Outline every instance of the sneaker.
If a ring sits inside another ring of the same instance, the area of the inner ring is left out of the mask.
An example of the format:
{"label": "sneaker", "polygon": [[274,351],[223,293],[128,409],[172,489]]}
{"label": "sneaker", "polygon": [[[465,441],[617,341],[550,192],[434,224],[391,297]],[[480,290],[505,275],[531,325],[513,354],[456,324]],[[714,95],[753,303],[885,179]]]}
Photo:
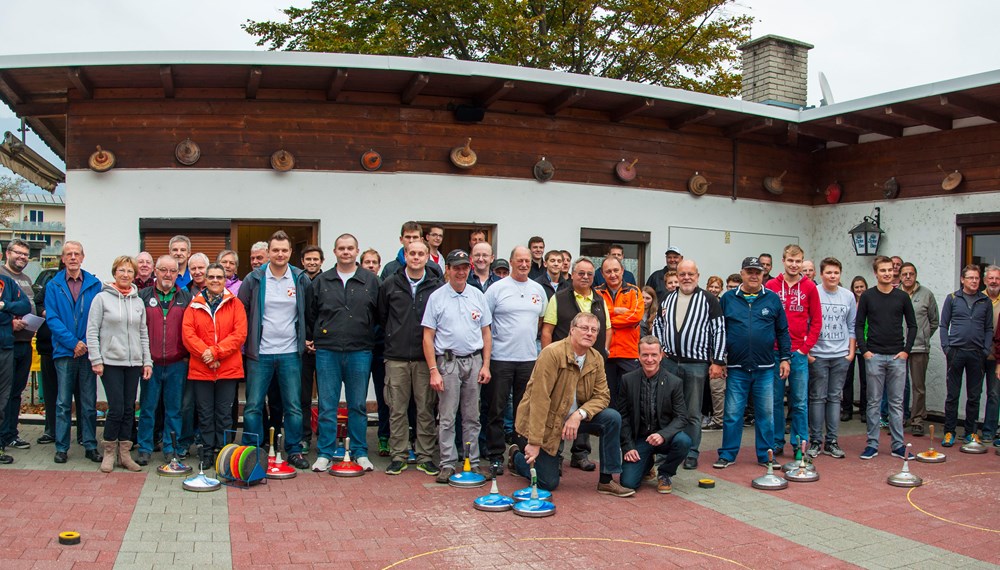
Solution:
{"label": "sneaker", "polygon": [[355,460],[358,465],[362,467],[365,472],[369,472],[373,471],[374,467],[373,465],[367,456],[361,456]]}
{"label": "sneaker", "polygon": [[67,463],[68,456],[66,452],[57,451],[54,455],[54,462],[58,464],[63,464]]}
{"label": "sneaker", "polygon": [[611,495],[622,498],[630,497],[635,495],[635,490],[624,487],[619,483],[612,479],[609,483],[598,484],[597,491],[600,494]]}
{"label": "sneaker", "polygon": [[137,455],[136,459],[136,463],[141,466],[147,466],[151,458],[151,454],[147,452],[140,451]]}
{"label": "sneaker", "polygon": [[303,470],[309,469],[309,463],[301,453],[296,453],[290,455],[288,459],[288,463],[295,467],[296,469]]}
{"label": "sneaker", "polygon": [[455,474],[455,469],[450,466],[442,466],[435,480],[437,484],[448,484],[450,477]]}
{"label": "sneaker", "polygon": [[670,477],[664,476],[659,476],[657,486],[657,491],[661,494],[670,494],[672,491],[672,482]]}
{"label": "sneaker", "polygon": [[416,469],[426,474],[431,476],[435,476],[439,474],[441,470],[438,467],[433,461],[428,461],[417,465]]}
{"label": "sneaker", "polygon": [[492,474],[499,476],[504,474],[504,468],[503,457],[495,458],[491,461],[490,469]]}
{"label": "sneaker", "polygon": [[328,471],[332,463],[330,459],[323,457],[318,457],[316,461],[313,464],[311,469],[315,472],[324,472]]}
{"label": "sneaker", "polygon": [[730,465],[734,463],[734,461],[723,458],[720,457],[713,465],[713,468],[718,469],[724,469]]}
{"label": "sneaker", "polygon": [[783,444],[780,446],[775,446],[773,453],[774,457],[780,457],[784,455],[784,446]]}
{"label": "sneaker", "polygon": [[408,453],[407,463],[410,464],[415,464],[417,463],[417,459],[415,453],[413,449],[410,449]]}
{"label": "sneaker", "polygon": [[993,440],[993,446],[996,447],[1000,447],[1000,437],[997,437],[997,438]]}
{"label": "sneaker", "polygon": [[16,436],[8,445],[7,447],[12,447],[18,449],[28,449],[32,446],[30,443]]}
{"label": "sneaker", "polygon": [[837,441],[833,441],[826,444],[823,449],[823,454],[831,456],[834,458],[840,459],[846,456],[845,452],[841,449]]}
{"label": "sneaker", "polygon": [[752,427],[754,424],[754,417],[750,416],[746,417],[745,418],[743,424],[744,427]]}
{"label": "sneaker", "polygon": [[378,455],[382,457],[387,457],[390,455],[390,451],[389,442],[387,437],[378,437]]}
{"label": "sneaker", "polygon": [[394,460],[389,465],[384,472],[389,475],[399,475],[408,468],[408,465],[402,461]]}
{"label": "sneaker", "polygon": [[14,462],[14,458],[6,453],[3,449],[0,449],[0,464],[10,464]]}
{"label": "sneaker", "polygon": [[914,454],[910,453],[904,445],[892,450],[891,456],[899,458],[904,458],[908,460],[915,460]]}
{"label": "sneaker", "polygon": [[971,434],[966,434],[963,438],[963,440],[965,444],[972,443],[973,439],[973,435]]}
{"label": "sneaker", "polygon": [[876,448],[869,446],[867,446],[861,454],[859,459],[865,460],[869,460],[878,455],[878,452]]}
{"label": "sneaker", "polygon": [[690,457],[690,456],[684,459],[683,465],[683,469],[690,470],[697,469],[698,465],[698,461],[697,457]]}
{"label": "sneaker", "polygon": [[888,419],[884,417],[879,420],[879,426],[882,430],[888,428]]}
{"label": "sneaker", "polygon": [[301,453],[304,455],[308,454],[310,450],[310,442],[308,441],[302,441],[301,444]]}
{"label": "sneaker", "polygon": [[806,453],[810,457],[814,459],[820,454],[822,450],[822,446],[820,442],[814,440],[810,445]]}
{"label": "sneaker", "polygon": [[713,432],[717,431],[721,431],[723,429],[723,425],[721,422],[717,422],[713,420],[705,427],[703,431]]}
{"label": "sneaker", "polygon": [[55,439],[52,435],[48,434],[44,434],[36,440],[36,443],[42,445],[55,443]]}
{"label": "sneaker", "polygon": [[515,461],[515,455],[521,450],[517,444],[510,444],[507,450],[507,465],[508,471],[512,474],[517,474],[516,466]]}
{"label": "sneaker", "polygon": [[942,447],[952,447],[954,444],[955,436],[953,432],[947,432],[944,436],[941,443]]}
{"label": "sneaker", "polygon": [[913,424],[911,428],[911,432],[913,436],[919,437],[924,435],[924,429],[922,424]]}

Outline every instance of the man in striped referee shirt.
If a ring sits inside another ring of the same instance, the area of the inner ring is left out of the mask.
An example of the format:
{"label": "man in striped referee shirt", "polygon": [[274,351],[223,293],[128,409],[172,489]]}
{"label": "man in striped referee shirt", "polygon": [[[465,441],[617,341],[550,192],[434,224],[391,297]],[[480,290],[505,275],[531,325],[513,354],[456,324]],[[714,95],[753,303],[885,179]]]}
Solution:
{"label": "man in striped referee shirt", "polygon": [[687,421],[684,431],[693,442],[683,465],[684,469],[697,469],[702,430],[701,425],[701,414],[704,385],[707,378],[717,381],[725,377],[725,350],[726,342],[724,316],[718,299],[698,286],[699,274],[696,262],[687,258],[677,265],[679,287],[667,295],[654,322],[653,332],[661,341],[664,353],[663,368],[681,378],[687,410]]}

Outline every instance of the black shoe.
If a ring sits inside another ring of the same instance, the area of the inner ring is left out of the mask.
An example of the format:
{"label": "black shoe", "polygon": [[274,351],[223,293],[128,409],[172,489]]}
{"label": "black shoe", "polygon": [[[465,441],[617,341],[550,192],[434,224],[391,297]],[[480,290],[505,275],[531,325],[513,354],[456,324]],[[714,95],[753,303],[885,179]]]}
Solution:
{"label": "black shoe", "polygon": [[179,459],[185,459],[190,456],[189,455],[189,450],[185,448],[182,448],[184,449],[176,450],[176,457]]}
{"label": "black shoe", "polygon": [[12,447],[18,449],[28,449],[32,446],[30,443],[16,436],[6,447]]}
{"label": "black shoe", "polygon": [[576,458],[571,459],[570,466],[581,470],[587,472],[591,472],[596,469],[596,465],[586,457]]}
{"label": "black shoe", "polygon": [[499,457],[493,459],[491,463],[491,472],[498,476],[504,474],[503,458]]}
{"label": "black shoe", "polygon": [[303,470],[311,468],[308,462],[301,453],[296,453],[289,456],[288,462],[292,465],[298,469]]}
{"label": "black shoe", "polygon": [[86,450],[85,457],[93,462],[97,463],[101,463],[103,459],[99,451],[95,447],[95,449]]}
{"label": "black shoe", "polygon": [[141,466],[147,466],[151,458],[151,454],[149,453],[140,451],[137,455],[136,459],[136,463]]}
{"label": "black shoe", "polygon": [[10,464],[14,462],[14,458],[6,453],[3,449],[0,449],[0,464]]}
{"label": "black shoe", "polygon": [[924,429],[922,424],[912,424],[911,429],[912,435],[920,437],[924,435]]}
{"label": "black shoe", "polygon": [[161,451],[162,447],[162,440],[157,440],[154,444],[153,450],[154,452]]}
{"label": "black shoe", "polygon": [[780,457],[784,455],[784,446],[782,446],[774,449],[773,453],[774,457]]}
{"label": "black shoe", "polygon": [[754,418],[752,417],[745,417],[743,424],[744,427],[752,427],[754,424]]}
{"label": "black shoe", "polygon": [[841,413],[840,420],[842,422],[850,421],[853,417],[851,412],[847,411]]}
{"label": "black shoe", "polygon": [[683,469],[688,470],[692,470],[698,468],[698,459],[695,457],[686,457],[683,463]]}
{"label": "black shoe", "polygon": [[55,439],[52,435],[46,434],[41,435],[36,441],[36,443],[42,445],[55,443]]}
{"label": "black shoe", "polygon": [[63,464],[67,463],[68,456],[66,452],[56,451],[54,457],[54,462],[59,464]]}

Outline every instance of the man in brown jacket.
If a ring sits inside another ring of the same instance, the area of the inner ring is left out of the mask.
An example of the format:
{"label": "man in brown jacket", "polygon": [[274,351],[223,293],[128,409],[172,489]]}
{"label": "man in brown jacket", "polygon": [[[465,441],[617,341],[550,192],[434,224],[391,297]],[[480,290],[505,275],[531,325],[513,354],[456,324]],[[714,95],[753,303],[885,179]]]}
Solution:
{"label": "man in brown jacket", "polygon": [[561,463],[559,448],[563,440],[574,441],[579,431],[600,436],[600,478],[597,492],[622,497],[632,496],[635,492],[614,481],[612,475],[622,473],[622,456],[620,444],[621,415],[614,409],[608,407],[610,397],[601,354],[593,348],[600,329],[597,317],[591,313],[581,312],[572,319],[568,338],[549,344],[540,354],[516,414],[517,443],[510,447],[509,469],[528,478],[532,464],[536,469],[539,487],[551,491],[559,485]]}

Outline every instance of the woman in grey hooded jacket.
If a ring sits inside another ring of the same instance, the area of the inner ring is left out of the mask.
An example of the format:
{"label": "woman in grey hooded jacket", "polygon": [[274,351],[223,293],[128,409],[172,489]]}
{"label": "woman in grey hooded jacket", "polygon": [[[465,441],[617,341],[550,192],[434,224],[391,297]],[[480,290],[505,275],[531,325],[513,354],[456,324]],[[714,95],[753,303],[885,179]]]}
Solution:
{"label": "woman in grey hooded jacket", "polygon": [[132,282],[138,269],[135,260],[128,256],[120,256],[112,263],[113,282],[105,284],[92,303],[87,325],[87,344],[89,357],[94,373],[101,377],[108,403],[104,432],[102,472],[112,472],[117,458],[122,466],[132,471],[141,470],[130,455],[132,430],[139,379],[148,380],[152,373],[152,362],[150,353],[144,304]]}

